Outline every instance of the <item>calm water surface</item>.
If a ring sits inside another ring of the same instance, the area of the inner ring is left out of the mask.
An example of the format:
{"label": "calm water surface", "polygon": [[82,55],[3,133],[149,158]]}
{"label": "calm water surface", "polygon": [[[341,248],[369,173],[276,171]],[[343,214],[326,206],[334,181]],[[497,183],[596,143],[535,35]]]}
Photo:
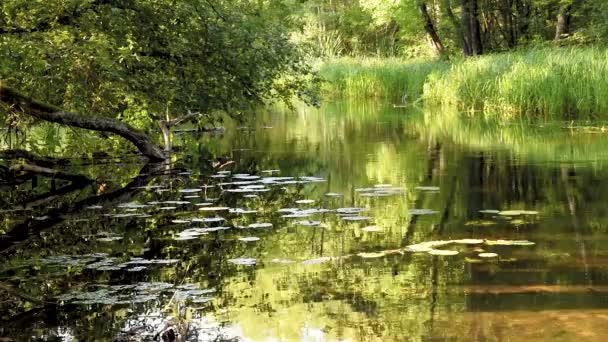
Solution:
{"label": "calm water surface", "polygon": [[[608,206],[608,136],[582,130],[561,129],[562,123],[537,125],[474,123],[451,114],[440,116],[373,104],[338,103],[317,110],[302,108],[295,113],[276,111],[261,113],[255,123],[228,125],[224,134],[202,135],[189,132],[177,133],[175,142],[180,148],[171,165],[145,165],[137,159],[73,159],[65,169],[97,178],[97,185],[80,186],[41,178],[2,191],[0,255],[0,336],[20,340],[110,341],[117,338],[146,341],[168,326],[174,326],[190,340],[300,341],[605,341],[608,337]],[[74,153],[76,144],[65,138],[55,150]],[[59,300],[58,306],[28,300],[23,294],[42,300]],[[5,291],[7,285],[20,293]]]}

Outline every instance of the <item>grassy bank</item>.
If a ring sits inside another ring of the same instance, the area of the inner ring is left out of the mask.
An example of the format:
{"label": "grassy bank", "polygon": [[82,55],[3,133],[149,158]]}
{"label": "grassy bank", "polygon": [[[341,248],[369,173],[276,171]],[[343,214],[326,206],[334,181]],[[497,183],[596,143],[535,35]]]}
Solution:
{"label": "grassy bank", "polygon": [[405,93],[412,99],[420,99],[427,104],[457,107],[461,110],[506,116],[549,116],[565,118],[578,117],[608,117],[608,50],[604,48],[550,48],[489,55],[446,63],[438,61],[414,61],[370,59],[361,60],[345,59],[328,62],[319,69],[328,82],[323,90],[327,96],[360,97],[380,97],[395,101]]}

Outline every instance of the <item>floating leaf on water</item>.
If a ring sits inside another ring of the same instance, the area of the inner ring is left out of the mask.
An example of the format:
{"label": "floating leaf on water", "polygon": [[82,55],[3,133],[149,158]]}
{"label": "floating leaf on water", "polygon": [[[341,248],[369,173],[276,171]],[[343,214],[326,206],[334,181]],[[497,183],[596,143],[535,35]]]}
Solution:
{"label": "floating leaf on water", "polygon": [[484,209],[486,210],[479,210],[480,213],[491,214],[497,214],[501,212],[498,210]]}
{"label": "floating leaf on water", "polygon": [[308,265],[313,264],[318,264],[326,262],[331,260],[331,258],[329,257],[321,257],[319,258],[311,259],[303,261],[302,260],[302,264]]}
{"label": "floating leaf on water", "polygon": [[228,207],[217,206],[215,207],[203,207],[199,208],[199,211],[223,211],[231,209]]}
{"label": "floating leaf on water", "polygon": [[478,256],[482,258],[491,258],[498,257],[498,254],[494,253],[479,253]]}
{"label": "floating leaf on water", "polygon": [[360,230],[367,232],[382,232],[384,231],[382,227],[376,226],[368,226],[363,228]]}
{"label": "floating leaf on water", "polygon": [[240,208],[233,208],[229,209],[230,214],[231,213],[238,214],[252,214],[257,213],[257,210],[247,210]]}
{"label": "floating leaf on water", "polygon": [[416,190],[423,191],[432,192],[436,192],[440,191],[440,187],[432,186],[419,186],[415,187]]}
{"label": "floating leaf on water", "polygon": [[283,218],[302,218],[310,216],[312,214],[300,213],[296,213],[294,214],[288,214],[280,216]]}
{"label": "floating leaf on water", "polygon": [[344,208],[340,208],[336,209],[336,212],[340,214],[357,214],[365,211],[368,209],[363,208],[351,207],[348,207]]}
{"label": "floating leaf on water", "polygon": [[408,212],[411,215],[429,215],[436,214],[437,212],[437,211],[429,209],[409,209]]}
{"label": "floating leaf on water", "polygon": [[305,177],[300,177],[300,181],[301,180],[305,182],[324,182],[326,181],[324,178],[312,176],[303,176]]}
{"label": "floating leaf on water", "polygon": [[538,213],[537,211],[521,210],[507,210],[505,211],[501,211],[497,214],[503,216],[510,216],[529,215],[537,215]]}
{"label": "floating leaf on water", "polygon": [[453,240],[454,243],[471,245],[484,243],[484,240],[480,239],[460,239],[458,240]]}
{"label": "floating leaf on water", "polygon": [[199,188],[193,188],[191,189],[180,189],[179,192],[182,193],[193,193],[200,192],[203,190]]}
{"label": "floating leaf on water", "polygon": [[253,258],[237,258],[233,259],[229,259],[228,262],[230,262],[234,264],[248,266],[252,266],[256,265],[257,260]]}
{"label": "floating leaf on water", "polygon": [[343,215],[342,220],[349,221],[367,221],[371,219],[371,217],[363,216],[344,216]]}
{"label": "floating leaf on water", "polygon": [[427,252],[432,250],[432,248],[423,244],[413,244],[415,245],[410,245],[405,247],[404,250],[410,252],[418,253],[419,252]]}
{"label": "floating leaf on water", "polygon": [[386,253],[384,252],[361,252],[363,253],[358,253],[357,255],[363,258],[377,258],[386,256]]}
{"label": "floating leaf on water", "polygon": [[196,239],[203,234],[199,234],[197,235],[178,235],[178,236],[173,239],[177,241],[182,241]]}
{"label": "floating leaf on water", "polygon": [[125,208],[134,209],[145,208],[149,206],[147,205],[141,204],[133,202],[130,202],[126,203],[122,203],[116,206],[119,208]]}
{"label": "floating leaf on water", "polygon": [[439,256],[450,256],[459,254],[459,252],[458,251],[448,250],[443,250],[433,249],[427,252],[430,253],[428,254]]}
{"label": "floating leaf on water", "polygon": [[276,211],[279,213],[285,213],[283,212],[293,213],[297,212],[301,209],[297,208],[281,208]]}
{"label": "floating leaf on water", "polygon": [[179,205],[186,205],[191,203],[188,201],[181,201],[171,200],[169,201],[165,201],[160,203],[168,204]]}
{"label": "floating leaf on water", "polygon": [[252,175],[233,175],[234,180],[235,179],[248,180],[256,180],[261,178],[260,176]]}
{"label": "floating leaf on water", "polygon": [[227,230],[231,228],[232,227],[220,226],[218,227],[200,228],[200,231],[204,233],[213,232],[224,230]]}
{"label": "floating leaf on water", "polygon": [[321,224],[321,222],[317,221],[313,221],[306,220],[302,221],[299,221],[294,224],[305,226],[320,226]]}
{"label": "floating leaf on water", "polygon": [[136,266],[138,267],[134,267],[126,270],[129,272],[137,272],[147,269],[147,267],[145,266]]}
{"label": "floating leaf on water", "polygon": [[120,236],[112,236],[110,237],[98,238],[97,241],[104,242],[109,242],[121,240],[124,238]]}
{"label": "floating leaf on water", "polygon": [[470,220],[472,221],[468,221],[463,225],[468,226],[487,226],[496,225],[497,223],[496,221],[486,220]]}
{"label": "floating leaf on water", "polygon": [[511,224],[516,225],[522,225],[528,223],[525,220],[521,219],[514,219],[510,221]]}
{"label": "floating leaf on water", "polygon": [[242,237],[237,240],[247,242],[252,242],[260,240],[260,238],[259,237],[255,237],[252,236],[248,237]]}
{"label": "floating leaf on water", "polygon": [[311,204],[315,202],[315,200],[309,199],[306,199],[302,200],[296,200],[295,203],[300,204]]}
{"label": "floating leaf on water", "polygon": [[436,247],[445,246],[453,243],[453,241],[451,240],[440,240],[436,241],[429,241],[411,245],[405,247],[405,250],[411,252],[427,252],[434,249],[434,247]]}
{"label": "floating leaf on water", "polygon": [[211,217],[207,218],[194,218],[193,217],[192,222],[205,223],[221,222],[225,220],[223,217]]}
{"label": "floating leaf on water", "polygon": [[334,193],[331,192],[327,193],[326,192],[325,196],[330,197],[342,197],[342,195],[338,193]]}
{"label": "floating leaf on water", "polygon": [[528,246],[535,245],[535,243],[527,240],[486,240],[486,244],[491,245],[495,245],[514,246]]}
{"label": "floating leaf on water", "polygon": [[248,225],[248,228],[268,228],[273,226],[273,224],[271,223],[253,223]]}

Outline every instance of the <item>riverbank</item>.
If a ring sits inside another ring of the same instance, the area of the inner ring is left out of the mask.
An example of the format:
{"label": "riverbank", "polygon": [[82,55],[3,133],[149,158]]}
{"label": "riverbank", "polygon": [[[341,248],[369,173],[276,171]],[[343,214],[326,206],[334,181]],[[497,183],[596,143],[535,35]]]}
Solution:
{"label": "riverbank", "polygon": [[327,81],[323,87],[324,97],[369,98],[384,98],[397,104],[406,93],[409,102],[421,102],[431,105],[456,107],[462,111],[509,117],[547,117],[564,119],[581,118],[605,118],[608,113],[608,52],[606,48],[587,47],[547,48],[495,54],[448,62],[435,60],[367,59],[341,58],[324,63],[320,68],[320,73]]}

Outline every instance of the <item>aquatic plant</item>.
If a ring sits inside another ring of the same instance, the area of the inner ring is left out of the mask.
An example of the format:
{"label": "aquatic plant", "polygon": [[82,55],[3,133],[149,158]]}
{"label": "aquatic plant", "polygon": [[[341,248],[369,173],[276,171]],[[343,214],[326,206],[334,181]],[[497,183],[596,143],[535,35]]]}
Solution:
{"label": "aquatic plant", "polygon": [[462,111],[495,115],[506,117],[549,117],[570,118],[574,117],[597,118],[608,113],[608,99],[604,96],[608,91],[608,51],[604,48],[590,47],[578,48],[541,48],[489,55],[454,61],[449,64],[442,61],[409,61],[397,59],[338,59],[321,66],[320,72],[327,82],[323,89],[326,97],[339,96],[350,98],[392,98],[396,103],[406,93],[409,101],[420,99],[430,106],[455,107]]}

